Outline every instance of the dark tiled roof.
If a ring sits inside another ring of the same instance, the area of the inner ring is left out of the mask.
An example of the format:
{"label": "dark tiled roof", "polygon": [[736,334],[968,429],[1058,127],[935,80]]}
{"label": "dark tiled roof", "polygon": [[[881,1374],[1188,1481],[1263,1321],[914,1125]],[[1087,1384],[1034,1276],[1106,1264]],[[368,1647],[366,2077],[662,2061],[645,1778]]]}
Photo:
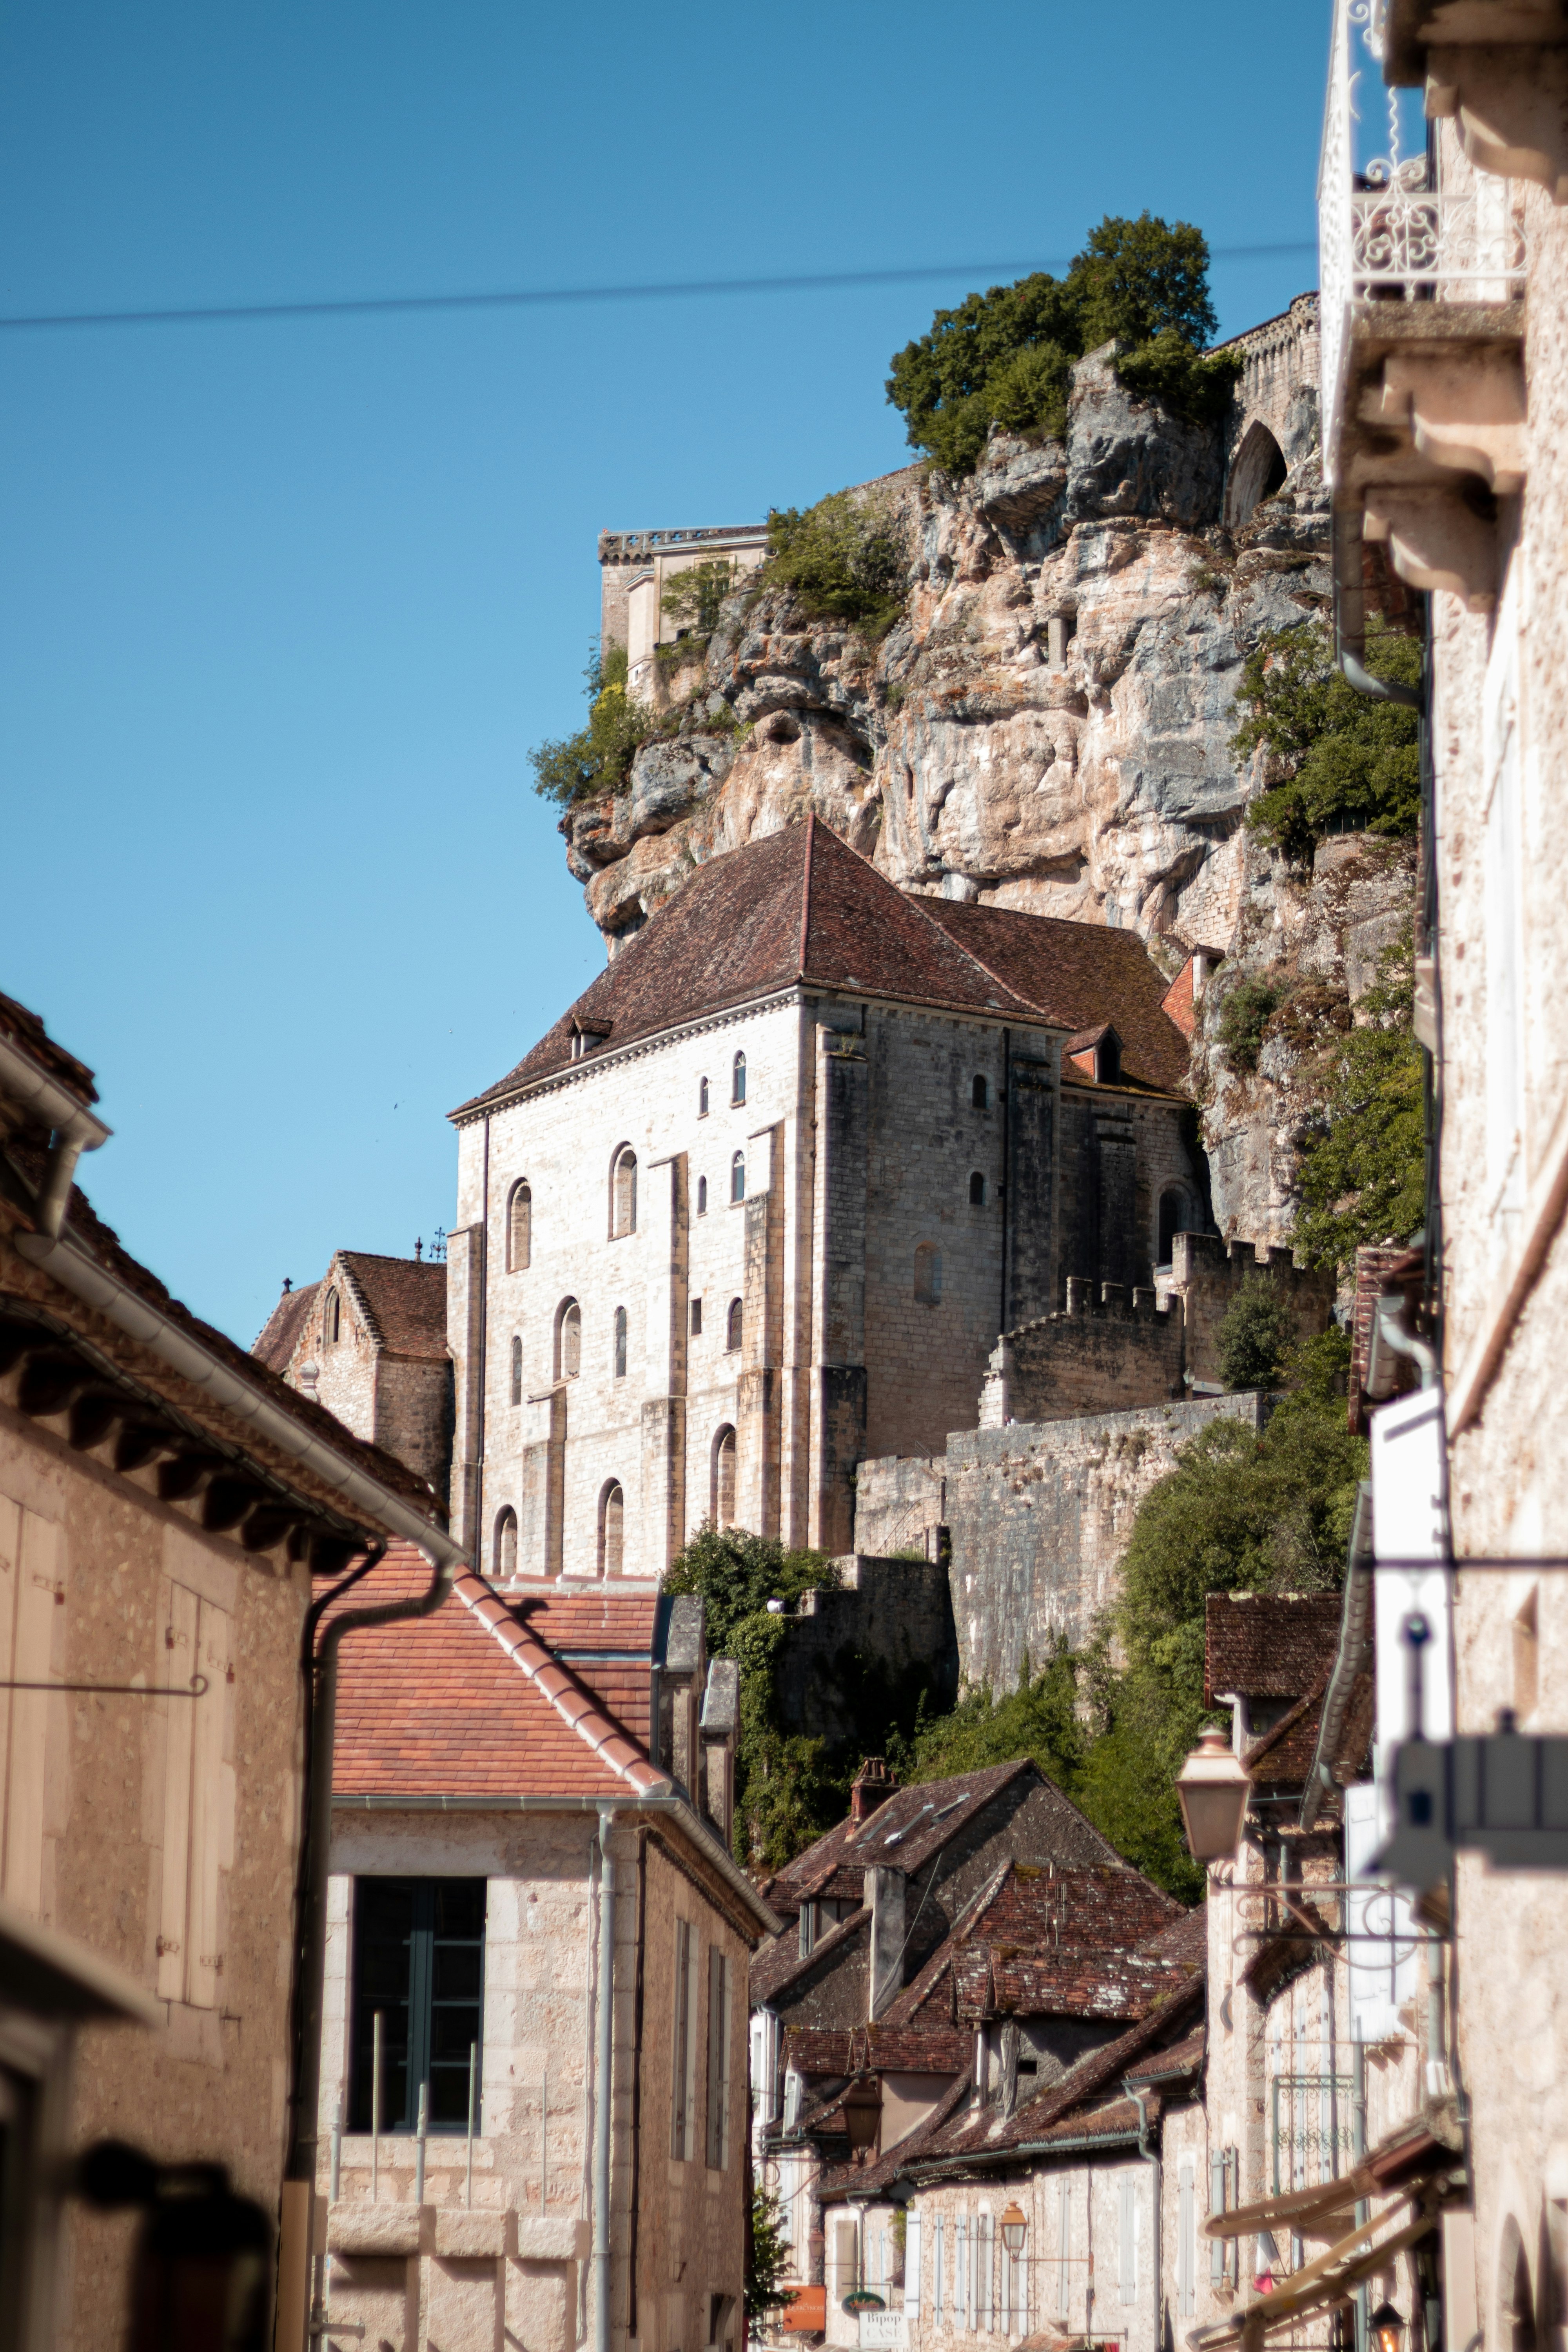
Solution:
{"label": "dark tiled roof", "polygon": [[1338,1643],[1342,1602],[1338,1593],[1288,1596],[1210,1594],[1206,1602],[1205,1698],[1212,1706],[1222,1694],[1236,1692],[1249,1697],[1288,1697],[1293,1700],[1316,1688],[1331,1665]]}
{"label": "dark tiled roof", "polygon": [[987,1802],[1016,1776],[1038,1774],[1031,1760],[1024,1759],[944,1780],[900,1789],[858,1826],[847,1816],[779,1874],[780,1892],[797,1901],[820,1891],[838,1870],[850,1866],[858,1871],[879,1863],[894,1864],[911,1874],[958,1834]]}
{"label": "dark tiled roof", "polygon": [[1122,1044],[1122,1070],[1128,1078],[1181,1094],[1188,1091],[1189,1043],[1163,1005],[1168,985],[1135,931],[975,905],[935,899],[922,901],[935,920],[1011,990],[1075,1037],[1113,1024]]}
{"label": "dark tiled roof", "polygon": [[347,1269],[359,1291],[377,1337],[387,1350],[405,1357],[444,1358],[447,1354],[447,1270],[443,1264],[342,1250],[334,1261]]}
{"label": "dark tiled roof", "polygon": [[790,1928],[763,1946],[753,1958],[750,1972],[749,1993],[752,2006],[776,1999],[788,1986],[835,1961],[869,1930],[871,1913],[864,1907],[837,1924],[818,1939],[811,1954],[803,1958],[799,1953],[797,1933]]}
{"label": "dark tiled roof", "polygon": [[1248,1746],[1243,1760],[1256,1783],[1271,1788],[1304,1786],[1315,1756],[1321,1722],[1322,1698],[1329,1675],[1326,1669],[1314,1688],[1297,1702],[1268,1732]]}
{"label": "dark tiled roof", "polygon": [[1165,984],[1134,933],[909,896],[812,815],[805,822],[705,863],[639,930],[571,1009],[507,1076],[452,1115],[458,1118],[570,1066],[574,1034],[603,1036],[612,1048],[804,982],[888,1000],[1000,1016],[1015,1024],[1072,1031],[1112,1018],[1123,1041],[1127,1077],[1182,1092],[1186,1085],[1187,1042],[1160,1005]]}
{"label": "dark tiled roof", "polygon": [[1182,2039],[1163,2049],[1138,2065],[1127,2069],[1125,2078],[1130,2083],[1148,2084],[1173,2083],[1195,2075],[1201,2071],[1206,2053],[1206,2028],[1199,2026]]}
{"label": "dark tiled roof", "polygon": [[42,1018],[12,998],[0,992],[0,1034],[27,1055],[54,1079],[76,1096],[85,1105],[93,1105],[99,1100],[92,1070],[49,1037]]}
{"label": "dark tiled roof", "polygon": [[[669,1785],[648,1759],[649,1669],[632,1661],[570,1665],[540,1629],[546,1612],[520,1620],[484,1579],[465,1573],[433,1616],[352,1632],[341,1643],[333,1784],[337,1794],[384,1797],[627,1794]],[[430,1573],[411,1545],[398,1544],[342,1605],[369,1606],[423,1591]],[[557,1640],[574,1635],[579,1648],[604,1602],[572,1596],[548,1613]],[[654,1601],[623,1604],[644,1610],[650,1631]]]}
{"label": "dark tiled roof", "polygon": [[1005,2015],[1043,2015],[1131,2020],[1146,2016],[1158,1999],[1180,1988],[1191,1974],[1190,1965],[1146,1958],[1129,1951],[1005,1953],[982,1944],[960,1956],[954,1964],[959,2015],[966,2022]]}
{"label": "dark tiled roof", "polygon": [[321,1284],[313,1284],[281,1294],[267,1323],[251,1348],[251,1355],[279,1375],[285,1373],[319,1295]]}
{"label": "dark tiled roof", "polygon": [[871,2070],[941,2074],[959,2073],[968,2063],[971,2048],[970,2036],[957,2030],[920,2030],[877,2023],[847,2030],[791,2028],[785,2037],[789,2061],[801,2074],[812,2076],[848,2076]]}

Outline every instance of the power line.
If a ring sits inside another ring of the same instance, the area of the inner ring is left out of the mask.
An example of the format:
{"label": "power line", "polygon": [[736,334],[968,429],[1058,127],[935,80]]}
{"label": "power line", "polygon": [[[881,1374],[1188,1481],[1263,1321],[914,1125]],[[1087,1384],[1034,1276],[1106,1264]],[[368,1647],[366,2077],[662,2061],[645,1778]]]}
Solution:
{"label": "power line", "polygon": [[[1048,260],[962,262],[861,271],[589,287],[518,289],[55,313],[0,315],[0,331],[12,331],[213,323],[493,310],[839,290],[955,278],[1001,277],[1062,266],[1065,256]],[[1313,243],[1302,241],[1215,248],[1210,262],[1286,257],[1317,252]]]}

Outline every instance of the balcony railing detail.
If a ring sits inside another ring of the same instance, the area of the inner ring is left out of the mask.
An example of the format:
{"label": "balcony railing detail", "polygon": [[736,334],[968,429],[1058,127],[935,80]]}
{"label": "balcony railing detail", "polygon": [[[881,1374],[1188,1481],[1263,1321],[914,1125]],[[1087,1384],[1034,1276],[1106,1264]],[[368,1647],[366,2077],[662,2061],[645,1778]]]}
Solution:
{"label": "balcony railing detail", "polygon": [[1479,174],[1463,194],[1431,188],[1425,156],[1401,159],[1397,94],[1390,89],[1388,152],[1357,165],[1359,50],[1380,65],[1387,0],[1336,0],[1319,184],[1321,383],[1325,471],[1331,481],[1345,387],[1348,340],[1353,306],[1363,301],[1412,300],[1481,303],[1508,301],[1522,288],[1527,257],[1522,229],[1512,215],[1506,182]]}

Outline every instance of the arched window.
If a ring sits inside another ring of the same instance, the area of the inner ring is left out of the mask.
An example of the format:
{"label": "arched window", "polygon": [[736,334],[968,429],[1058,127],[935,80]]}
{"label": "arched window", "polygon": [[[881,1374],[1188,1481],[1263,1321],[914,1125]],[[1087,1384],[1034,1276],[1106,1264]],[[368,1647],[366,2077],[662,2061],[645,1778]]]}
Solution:
{"label": "arched window", "polygon": [[706,1214],[708,1206],[708,1181],[705,1176],[700,1176],[698,1181],[697,1204],[697,1214],[701,1215]]}
{"label": "arched window", "polygon": [[702,1332],[702,1297],[699,1296],[691,1299],[689,1323],[690,1334],[693,1338],[700,1337]]}
{"label": "arched window", "polygon": [[1246,434],[1233,463],[1226,501],[1227,524],[1234,530],[1247,520],[1258,504],[1275,494],[1284,484],[1288,471],[1286,460],[1274,436],[1263,423],[1256,419]]}
{"label": "arched window", "polygon": [[1173,1243],[1177,1234],[1193,1228],[1186,1193],[1180,1187],[1166,1190],[1161,1196],[1158,1208],[1157,1264],[1169,1265],[1173,1257]]}
{"label": "arched window", "polygon": [[627,1366],[627,1338],[628,1328],[626,1310],[623,1305],[616,1309],[614,1319],[614,1374],[617,1379],[626,1377]]}
{"label": "arched window", "polygon": [[509,1506],[498,1515],[495,1528],[494,1547],[495,1573],[498,1580],[504,1581],[515,1579],[517,1572],[518,1524],[515,1512]]}
{"label": "arched window", "polygon": [[737,1106],[744,1104],[746,1097],[746,1058],[743,1051],[738,1051],[733,1057],[731,1104]]}
{"label": "arched window", "polygon": [[710,1085],[709,1080],[705,1075],[700,1079],[699,1098],[699,1117],[705,1117],[709,1116],[710,1101]]}
{"label": "arched window", "polygon": [[942,1255],[937,1246],[931,1242],[923,1242],[917,1245],[914,1255],[913,1296],[918,1304],[934,1305],[940,1302],[942,1288]]}
{"label": "arched window", "polygon": [[323,1339],[326,1344],[334,1344],[339,1340],[341,1334],[341,1299],[339,1292],[335,1288],[329,1292],[323,1313]]}
{"label": "arched window", "polygon": [[988,1081],[984,1075],[977,1075],[973,1078],[972,1090],[972,1106],[979,1110],[988,1108],[989,1099]]}
{"label": "arched window", "polygon": [[598,1531],[598,1566],[601,1577],[616,1577],[622,1572],[624,1531],[624,1494],[619,1482],[612,1481],[606,1484],[600,1496]]}
{"label": "arched window", "polygon": [[743,1153],[737,1151],[732,1157],[731,1181],[731,1198],[732,1202],[738,1202],[745,1199],[745,1165]]}
{"label": "arched window", "polygon": [[736,1434],[733,1426],[725,1424],[716,1433],[712,1447],[710,1517],[716,1527],[724,1528],[734,1524],[735,1498]]}
{"label": "arched window", "polygon": [[522,1400],[522,1342],[520,1335],[514,1335],[510,1344],[510,1400],[512,1406],[519,1406]]}
{"label": "arched window", "polygon": [[557,1311],[555,1328],[555,1360],[554,1376],[557,1381],[578,1377],[581,1365],[581,1309],[575,1299],[566,1299]]}
{"label": "arched window", "polygon": [[509,1200],[507,1225],[507,1270],[511,1271],[524,1270],[529,1266],[531,1251],[531,1194],[528,1181],[522,1180],[514,1186]]}
{"label": "arched window", "polygon": [[731,1300],[728,1309],[726,1330],[726,1348],[731,1350],[737,1350],[742,1347],[743,1328],[743,1301],[738,1297]]}
{"label": "arched window", "polygon": [[972,1171],[969,1180],[969,1201],[972,1205],[984,1205],[985,1199],[985,1181],[982,1171]]}
{"label": "arched window", "polygon": [[620,1237],[635,1232],[637,1213],[637,1162],[635,1154],[628,1145],[617,1150],[613,1165],[611,1211],[611,1237]]}

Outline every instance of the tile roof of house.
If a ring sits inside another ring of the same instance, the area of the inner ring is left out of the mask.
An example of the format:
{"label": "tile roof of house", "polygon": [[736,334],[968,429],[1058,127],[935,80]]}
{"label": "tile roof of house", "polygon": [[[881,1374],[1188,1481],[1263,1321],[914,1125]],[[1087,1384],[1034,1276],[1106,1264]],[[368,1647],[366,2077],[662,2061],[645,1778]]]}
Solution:
{"label": "tile roof of house", "polygon": [[1340,1594],[1316,1593],[1306,1595],[1209,1594],[1205,1612],[1205,1698],[1211,1706],[1224,1694],[1235,1692],[1249,1697],[1277,1696],[1296,1699],[1313,1688],[1331,1666],[1338,1643],[1342,1603]]}
{"label": "tile roof of house", "polygon": [[373,1334],[390,1353],[419,1358],[447,1357],[447,1270],[444,1264],[346,1250],[336,1253],[333,1265],[341,1265],[353,1279],[372,1326]]}
{"label": "tile roof of house", "polygon": [[1030,1759],[1026,1758],[946,1779],[898,1789],[858,1825],[847,1817],[778,1874],[773,1883],[782,1901],[795,1904],[826,1891],[838,1871],[891,1864],[911,1875],[959,1835],[997,1794],[1016,1780],[1026,1777],[1049,1792],[1063,1812],[1064,1825],[1078,1832],[1083,1850],[1114,1863],[1114,1851],[1063,1794],[1046,1780]]}
{"label": "tile roof of house", "polygon": [[1312,1689],[1295,1703],[1273,1727],[1248,1746],[1242,1759],[1256,1783],[1273,1788],[1304,1786],[1315,1758],[1328,1673],[1326,1668]]}
{"label": "tile roof of house", "polygon": [[[872,1913],[864,1906],[836,1924],[817,1940],[810,1955],[800,1956],[797,1938],[788,1930],[763,1946],[752,1958],[749,1978],[749,2001],[752,2006],[775,2000],[787,1989],[837,1961],[857,1941],[868,1934]],[[763,1899],[773,1901],[770,1893]]]}
{"label": "tile roof of house", "polygon": [[1201,2072],[1206,2053],[1206,2026],[1199,2025],[1180,2040],[1164,2047],[1142,2063],[1126,2070],[1124,2079],[1129,2083],[1168,2084],[1190,2077]]}
{"label": "tile roof of house", "polygon": [[[192,1313],[150,1270],[132,1256],[78,1186],[71,1189],[65,1222],[71,1235],[127,1288],[149,1302],[237,1376],[245,1380],[350,1463],[434,1518],[437,1502],[429,1485],[391,1454],[349,1432],[329,1410],[287,1383],[271,1367]],[[13,1143],[8,1149],[16,1165],[34,1186],[42,1181],[44,1150]],[[210,1415],[226,1433],[231,1418],[193,1389],[183,1409],[198,1421]],[[241,1444],[259,1459],[271,1459],[264,1442],[239,1423]],[[308,1474],[290,1464],[284,1474],[310,1486]]]}
{"label": "tile roof of house", "polygon": [[967,2024],[1005,2015],[1100,2018],[1132,2021],[1146,2016],[1156,2001],[1185,1982],[1191,1969],[1179,1962],[1152,1959],[1124,1950],[1002,1954],[995,1947],[982,1944],[957,1958],[954,1971],[959,2016]]}
{"label": "tile roof of house", "polygon": [[845,2030],[791,2027],[785,2033],[785,2045],[790,2063],[803,2075],[826,2077],[858,2074],[871,2070],[939,2074],[960,2072],[968,2064],[972,2047],[970,2035],[959,2030],[913,2030],[879,2022]]}
{"label": "tile roof of house", "polygon": [[87,1106],[96,1104],[99,1099],[93,1071],[50,1037],[41,1017],[14,999],[0,992],[0,1033]]}
{"label": "tile roof of house", "polygon": [[1163,1005],[1168,985],[1136,931],[973,904],[935,899],[923,901],[934,920],[1008,987],[1075,1038],[1113,1025],[1121,1043],[1123,1076],[1173,1093],[1188,1091],[1189,1042]]}
{"label": "tile roof of house", "polygon": [[1013,1024],[1069,1031],[1113,1015],[1128,1048],[1123,1062],[1130,1076],[1181,1090],[1185,1085],[1187,1042],[1159,1004],[1164,983],[1135,934],[910,896],[892,883],[814,816],[708,862],[627,942],[605,970],[510,1074],[451,1114],[459,1119],[571,1066],[575,1038],[602,1036],[612,1049],[802,982],[892,1001],[1000,1017]]}
{"label": "tile roof of house", "polygon": [[315,1282],[300,1288],[285,1290],[280,1296],[260,1334],[253,1343],[250,1354],[275,1373],[285,1374],[319,1295],[321,1285]]}
{"label": "tile roof of house", "polygon": [[[614,1603],[595,1596],[566,1596],[521,1620],[483,1578],[462,1573],[448,1598],[429,1618],[366,1628],[344,1636],[340,1654],[334,1794],[382,1798],[642,1794],[671,1786],[647,1758],[649,1669],[633,1659],[590,1664],[584,1654],[608,1626],[623,1632],[639,1610],[650,1633],[654,1601]],[[411,1546],[398,1544],[342,1605],[348,1609],[410,1596],[427,1586],[429,1570]],[[569,1665],[562,1654],[570,1642],[582,1663]]]}

